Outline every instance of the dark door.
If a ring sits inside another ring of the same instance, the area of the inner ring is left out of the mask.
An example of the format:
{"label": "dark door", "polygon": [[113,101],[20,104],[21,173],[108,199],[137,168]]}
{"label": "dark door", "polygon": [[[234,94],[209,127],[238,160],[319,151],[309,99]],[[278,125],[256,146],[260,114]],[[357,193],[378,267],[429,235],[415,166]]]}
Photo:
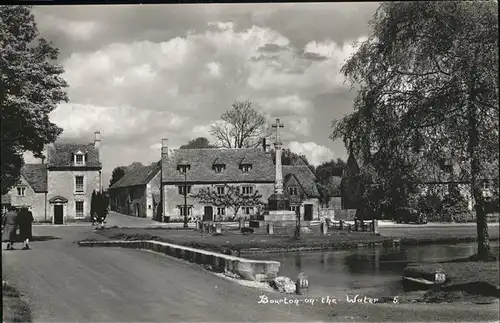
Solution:
{"label": "dark door", "polygon": [[210,206],[205,206],[204,208],[204,212],[203,221],[212,221],[213,219],[213,208]]}
{"label": "dark door", "polygon": [[304,207],[304,221],[312,221],[313,217],[313,205],[311,204],[305,204]]}
{"label": "dark door", "polygon": [[54,224],[63,224],[63,205],[54,205]]}

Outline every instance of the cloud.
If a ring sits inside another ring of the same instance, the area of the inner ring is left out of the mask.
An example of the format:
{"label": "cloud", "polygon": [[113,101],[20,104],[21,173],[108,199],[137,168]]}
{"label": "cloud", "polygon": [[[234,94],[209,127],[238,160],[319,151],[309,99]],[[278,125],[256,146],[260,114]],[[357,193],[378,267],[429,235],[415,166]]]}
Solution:
{"label": "cloud", "polygon": [[[343,84],[344,78],[339,73],[341,63],[353,52],[349,42],[362,36],[365,27],[356,26],[340,36],[341,31],[327,26],[333,26],[332,17],[338,18],[338,24],[364,17],[369,10],[362,5],[290,4],[244,4],[212,6],[116,6],[104,7],[100,6],[62,7],[35,7],[35,13],[42,35],[55,43],[62,51],[61,61],[66,71],[64,75],[70,86],[69,91],[70,103],[62,105],[51,114],[51,119],[65,129],[62,138],[90,138],[94,130],[102,130],[104,166],[106,173],[119,164],[156,159],[161,137],[169,138],[169,147],[177,147],[201,135],[213,141],[208,131],[210,124],[217,121],[225,110],[229,109],[236,98],[250,99],[256,108],[269,118],[270,123],[279,117],[286,126],[281,134],[282,140],[305,144],[327,140],[329,128],[324,130],[319,140],[317,122],[336,117],[329,114],[336,102],[342,102],[341,111],[349,110],[351,101],[317,100],[332,92],[343,93],[349,89]],[[286,19],[290,19],[302,27],[298,29]],[[319,22],[320,26],[310,26],[311,21]]]}
{"label": "cloud", "polygon": [[317,144],[313,142],[301,142],[293,141],[288,144],[288,148],[293,152],[300,154],[304,154],[307,158],[309,162],[313,165],[317,166],[326,161],[332,160],[335,156],[332,150],[324,146]]}

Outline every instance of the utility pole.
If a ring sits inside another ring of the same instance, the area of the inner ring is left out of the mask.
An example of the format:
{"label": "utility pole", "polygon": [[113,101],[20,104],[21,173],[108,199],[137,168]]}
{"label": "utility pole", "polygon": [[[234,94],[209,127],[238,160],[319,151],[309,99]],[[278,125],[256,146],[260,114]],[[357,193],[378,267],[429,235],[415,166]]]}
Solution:
{"label": "utility pole", "polygon": [[187,228],[188,228],[188,224],[187,211],[188,211],[187,204],[187,168],[184,173],[184,226],[182,227]]}

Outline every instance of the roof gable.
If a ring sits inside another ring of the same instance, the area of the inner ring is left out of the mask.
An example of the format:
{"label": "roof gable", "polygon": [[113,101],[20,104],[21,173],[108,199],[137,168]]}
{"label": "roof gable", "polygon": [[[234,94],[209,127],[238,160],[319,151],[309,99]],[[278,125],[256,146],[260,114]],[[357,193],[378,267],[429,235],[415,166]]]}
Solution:
{"label": "roof gable", "polygon": [[83,153],[86,157],[85,165],[77,167],[102,167],[100,162],[99,149],[95,148],[93,143],[86,144],[68,143],[54,143],[48,147],[48,167],[75,167],[73,158],[74,154],[79,152]]}
{"label": "roof gable", "polygon": [[[187,174],[187,180],[193,182],[207,182],[211,183],[218,182],[274,182],[275,178],[275,168],[272,162],[271,155],[262,151],[261,149],[228,149],[222,148],[218,149],[210,148],[204,149],[182,149],[172,150],[167,157],[165,154],[162,161],[163,165],[163,182],[184,182],[184,174],[177,171],[177,164],[179,160],[184,159],[188,161],[190,168]],[[223,173],[216,173],[213,168],[214,163],[224,163],[226,167]],[[242,172],[240,168],[242,161],[254,165],[248,172]]]}
{"label": "roof gable", "polygon": [[320,195],[315,181],[315,177],[314,173],[310,170],[309,166],[301,165],[283,165],[283,174],[285,178],[285,184],[292,183],[294,178],[302,188],[307,197],[319,197]]}
{"label": "roof gable", "polygon": [[131,170],[125,174],[122,178],[112,185],[109,189],[113,189],[123,187],[128,187],[141,185],[145,185],[151,181],[158,173],[160,170],[160,165],[157,164],[141,167]]}
{"label": "roof gable", "polygon": [[47,164],[25,164],[21,170],[21,174],[26,181],[32,188],[36,192],[48,192],[47,185]]}

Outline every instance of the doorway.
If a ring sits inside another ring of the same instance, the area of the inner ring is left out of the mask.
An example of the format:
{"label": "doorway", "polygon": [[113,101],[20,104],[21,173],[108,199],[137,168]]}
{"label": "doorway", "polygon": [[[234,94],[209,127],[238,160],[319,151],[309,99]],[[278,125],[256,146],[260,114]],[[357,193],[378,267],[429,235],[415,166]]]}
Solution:
{"label": "doorway", "polygon": [[313,205],[311,204],[305,204],[304,207],[304,221],[312,221],[313,217]]}
{"label": "doorway", "polygon": [[213,219],[213,207],[211,206],[205,206],[204,209],[203,221],[212,221]]}
{"label": "doorway", "polygon": [[54,224],[64,224],[64,216],[63,205],[54,205]]}

